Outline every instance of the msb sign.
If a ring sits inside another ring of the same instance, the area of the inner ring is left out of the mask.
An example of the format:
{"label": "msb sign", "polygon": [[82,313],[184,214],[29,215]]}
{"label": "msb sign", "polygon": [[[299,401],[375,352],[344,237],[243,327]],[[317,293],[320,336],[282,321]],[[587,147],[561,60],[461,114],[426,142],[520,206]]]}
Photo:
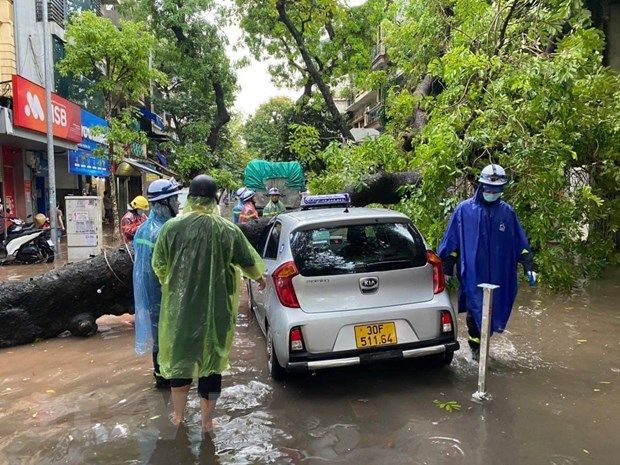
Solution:
{"label": "msb sign", "polygon": [[[46,134],[47,126],[45,119],[45,89],[38,85],[18,75],[13,75],[12,79],[13,95],[13,125]],[[81,111],[78,105],[55,94],[52,94],[53,133],[55,137],[78,143],[82,141],[81,128]]]}

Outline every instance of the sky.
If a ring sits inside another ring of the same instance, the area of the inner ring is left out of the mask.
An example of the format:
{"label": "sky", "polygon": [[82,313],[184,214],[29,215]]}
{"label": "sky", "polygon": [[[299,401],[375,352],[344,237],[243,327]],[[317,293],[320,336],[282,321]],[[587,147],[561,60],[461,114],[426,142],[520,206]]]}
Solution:
{"label": "sky", "polygon": [[[268,70],[269,62],[261,62],[251,59],[249,66],[237,70],[237,83],[240,89],[237,94],[234,107],[236,111],[240,113],[246,117],[252,115],[260,105],[275,96],[288,96],[294,100],[301,95],[301,89],[279,88],[275,86],[271,80]],[[232,60],[237,60],[244,56],[249,56],[247,50],[242,50],[239,43],[241,35],[241,31],[238,26],[234,25],[225,29],[229,42],[228,52],[229,56]],[[348,0],[347,3],[351,6],[360,5],[367,0]],[[235,45],[241,50],[233,50]]]}

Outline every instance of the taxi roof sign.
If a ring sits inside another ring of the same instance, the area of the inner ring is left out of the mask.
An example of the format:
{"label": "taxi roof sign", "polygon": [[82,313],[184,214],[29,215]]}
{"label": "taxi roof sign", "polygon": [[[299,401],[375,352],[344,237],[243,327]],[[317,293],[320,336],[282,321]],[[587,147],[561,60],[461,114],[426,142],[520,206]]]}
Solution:
{"label": "taxi roof sign", "polygon": [[348,193],[339,193],[337,194],[315,195],[307,196],[302,199],[301,206],[302,210],[305,210],[313,208],[323,208],[350,207],[350,197]]}

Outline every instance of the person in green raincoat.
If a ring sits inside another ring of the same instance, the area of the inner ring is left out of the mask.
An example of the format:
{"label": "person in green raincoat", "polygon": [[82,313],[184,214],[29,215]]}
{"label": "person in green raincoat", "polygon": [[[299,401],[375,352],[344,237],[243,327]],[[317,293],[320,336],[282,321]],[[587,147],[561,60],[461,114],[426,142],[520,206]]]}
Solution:
{"label": "person in green raincoat", "polygon": [[240,273],[258,282],[261,289],[266,285],[262,276],[265,267],[262,260],[236,225],[216,214],[217,185],[211,176],[200,175],[192,180],[182,215],[167,222],[161,230],[154,249],[152,266],[162,285],[162,297],[159,321],[159,347],[158,360],[161,375],[170,381],[174,411],[172,422],[177,425],[182,422],[190,386],[194,377],[198,376],[198,392],[201,397],[202,429],[206,433],[213,429],[212,417],[221,388],[221,373],[229,367],[229,355],[232,344],[239,301]]}
{"label": "person in green raincoat", "polygon": [[280,201],[280,193],[279,189],[274,187],[269,190],[270,201],[263,210],[263,217],[273,217],[285,212],[286,208],[284,204]]}

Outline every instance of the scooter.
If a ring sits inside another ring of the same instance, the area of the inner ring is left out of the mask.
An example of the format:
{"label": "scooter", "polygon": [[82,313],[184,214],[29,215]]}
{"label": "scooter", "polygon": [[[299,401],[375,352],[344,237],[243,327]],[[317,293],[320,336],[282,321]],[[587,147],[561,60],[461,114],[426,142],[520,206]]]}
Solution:
{"label": "scooter", "polygon": [[[10,218],[11,224],[7,231],[7,236],[0,245],[0,251],[4,256],[0,260],[0,265],[5,265],[15,262],[27,264],[44,263],[50,263],[54,261],[55,255],[49,228],[45,229],[39,229],[32,223],[28,223],[18,218]],[[0,217],[4,221],[4,217]]]}

